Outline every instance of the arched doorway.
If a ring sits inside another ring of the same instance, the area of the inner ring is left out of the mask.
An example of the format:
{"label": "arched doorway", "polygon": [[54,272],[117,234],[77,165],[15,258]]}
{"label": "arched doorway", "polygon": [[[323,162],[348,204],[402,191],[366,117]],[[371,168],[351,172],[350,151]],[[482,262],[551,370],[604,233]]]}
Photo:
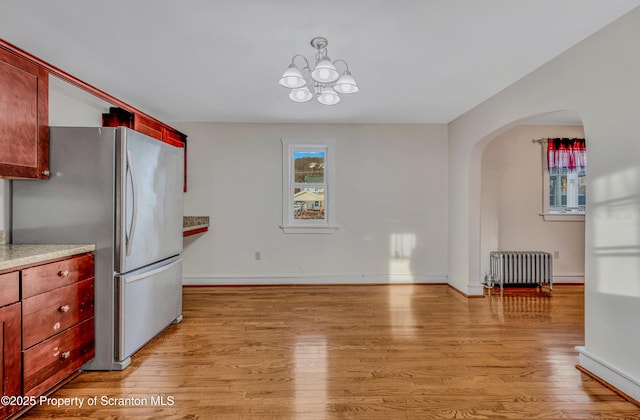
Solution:
{"label": "arched doorway", "polygon": [[522,119],[514,126],[487,141],[482,150],[480,169],[481,176],[480,201],[480,270],[483,275],[489,271],[489,252],[499,250],[547,251],[554,255],[554,283],[583,283],[585,266],[585,228],[584,217],[559,217],[553,221],[543,218],[543,200],[549,189],[548,176],[544,176],[544,164],[546,159],[545,146],[532,140],[555,137],[584,138],[584,129],[578,114],[570,111],[561,111]]}

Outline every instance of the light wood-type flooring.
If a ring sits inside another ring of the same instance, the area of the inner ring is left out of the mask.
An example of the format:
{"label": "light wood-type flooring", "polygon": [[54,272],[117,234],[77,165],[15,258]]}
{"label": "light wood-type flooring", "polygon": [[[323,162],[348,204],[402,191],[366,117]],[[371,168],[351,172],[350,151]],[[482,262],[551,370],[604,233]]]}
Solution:
{"label": "light wood-type flooring", "polygon": [[583,286],[556,286],[551,293],[544,289],[496,290],[483,298],[467,298],[445,285],[379,285],[367,286],[202,287],[184,289],[184,322],[170,327],[135,355],[131,366],[122,372],[86,372],[51,396],[57,398],[85,398],[82,409],[76,401],[59,400],[63,408],[40,405],[28,412],[23,418],[66,417],[114,419],[157,418],[210,419],[640,419],[640,409],[575,368],[579,358],[574,346],[584,344]]}

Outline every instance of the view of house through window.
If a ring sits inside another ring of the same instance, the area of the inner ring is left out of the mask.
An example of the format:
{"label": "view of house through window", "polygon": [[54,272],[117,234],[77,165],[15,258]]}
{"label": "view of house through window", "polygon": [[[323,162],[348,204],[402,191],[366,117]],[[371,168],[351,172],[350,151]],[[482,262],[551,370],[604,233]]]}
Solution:
{"label": "view of house through window", "polygon": [[281,139],[283,156],[282,162],[283,166],[282,223],[281,227],[285,233],[312,233],[331,234],[337,230],[335,211],[336,202],[335,197],[335,141],[331,139],[315,140],[293,139]]}
{"label": "view of house through window", "polygon": [[586,168],[568,171],[550,170],[549,177],[549,211],[552,213],[563,213],[570,212],[585,213],[586,207]]}
{"label": "view of house through window", "polygon": [[293,215],[295,220],[306,220],[310,219],[319,220],[325,220],[325,194],[326,190],[325,175],[325,160],[326,154],[325,150],[293,150],[293,181],[292,185],[293,191],[292,197]]}

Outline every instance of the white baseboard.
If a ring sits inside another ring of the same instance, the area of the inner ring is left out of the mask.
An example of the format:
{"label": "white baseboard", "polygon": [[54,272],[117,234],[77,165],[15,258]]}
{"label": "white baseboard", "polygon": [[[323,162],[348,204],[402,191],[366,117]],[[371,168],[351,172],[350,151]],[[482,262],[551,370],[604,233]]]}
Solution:
{"label": "white baseboard", "polygon": [[554,275],[553,278],[553,282],[556,283],[560,284],[565,283],[570,283],[583,284],[584,282],[584,275],[578,275]]}
{"label": "white baseboard", "polygon": [[325,275],[314,275],[292,276],[288,275],[280,276],[191,276],[187,275],[183,276],[183,285],[297,285],[332,284],[416,284],[443,283],[448,283],[447,275],[441,275],[381,274],[347,274],[343,275],[337,274],[329,274]]}
{"label": "white baseboard", "polygon": [[[364,274],[360,275],[354,274],[329,274],[325,275],[308,275],[296,276],[286,275],[276,276],[272,275],[266,276],[254,275],[240,276],[236,275],[222,276],[218,275],[202,276],[187,275],[183,276],[183,285],[189,285],[284,285],[343,284],[422,284],[447,283],[464,294],[470,296],[484,295],[483,285],[455,284],[450,282],[447,275],[441,274],[414,275],[410,274]],[[554,283],[584,283],[584,277],[578,276],[562,276],[554,276]]]}
{"label": "white baseboard", "polygon": [[607,383],[616,388],[635,400],[640,402],[640,380],[634,378],[630,375],[611,365],[607,362],[588,352],[583,345],[575,348],[579,353],[579,365]]}
{"label": "white baseboard", "polygon": [[468,286],[467,284],[467,289],[466,294],[469,296],[483,296],[484,294],[484,286],[483,284],[473,285],[469,284]]}

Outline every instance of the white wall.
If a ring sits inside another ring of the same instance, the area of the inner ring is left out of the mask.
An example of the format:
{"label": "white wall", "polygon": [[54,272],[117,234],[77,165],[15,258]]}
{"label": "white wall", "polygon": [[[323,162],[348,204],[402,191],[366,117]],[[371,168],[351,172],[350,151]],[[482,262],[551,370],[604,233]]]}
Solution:
{"label": "white wall", "polygon": [[480,165],[483,148],[489,141],[530,116],[556,110],[575,110],[582,119],[588,146],[589,171],[585,244],[585,347],[580,349],[580,364],[636,399],[640,400],[640,285],[640,143],[637,127],[640,92],[640,56],[637,45],[640,34],[640,7],[629,13],[449,124],[449,275],[451,284],[468,293],[481,293],[480,278]]}
{"label": "white wall", "polygon": [[9,180],[0,180],[0,230],[5,231],[5,240],[8,241],[10,240],[9,236],[10,232],[9,232],[11,224],[10,217],[10,209],[11,205],[10,198],[11,197],[10,190],[11,185]]}
{"label": "white wall", "polygon": [[[185,239],[184,283],[218,284],[223,283],[304,283],[413,281],[417,282],[446,281],[447,259],[447,134],[445,125],[332,125],[173,123],[176,128],[188,134],[188,191],[185,196],[185,214],[210,216],[213,226],[209,232]],[[282,165],[281,138],[332,139],[336,140],[336,213],[339,229],[334,234],[284,234],[279,227],[282,219]],[[255,260],[255,252],[261,252],[261,260]]]}
{"label": "white wall", "polygon": [[98,127],[102,126],[102,113],[107,113],[111,104],[92,95],[54,76],[49,76],[49,126],[88,127]]}
{"label": "white wall", "polygon": [[499,250],[537,250],[551,252],[557,251],[559,257],[553,261],[554,282],[563,282],[568,283],[584,281],[585,227],[584,222],[544,221],[540,214],[542,210],[543,179],[542,175],[543,149],[540,144],[532,143],[532,139],[560,137],[584,138],[583,126],[557,125],[553,126],[537,125],[521,125],[510,130],[491,141],[483,151],[481,164],[481,274],[488,272],[489,252]]}

